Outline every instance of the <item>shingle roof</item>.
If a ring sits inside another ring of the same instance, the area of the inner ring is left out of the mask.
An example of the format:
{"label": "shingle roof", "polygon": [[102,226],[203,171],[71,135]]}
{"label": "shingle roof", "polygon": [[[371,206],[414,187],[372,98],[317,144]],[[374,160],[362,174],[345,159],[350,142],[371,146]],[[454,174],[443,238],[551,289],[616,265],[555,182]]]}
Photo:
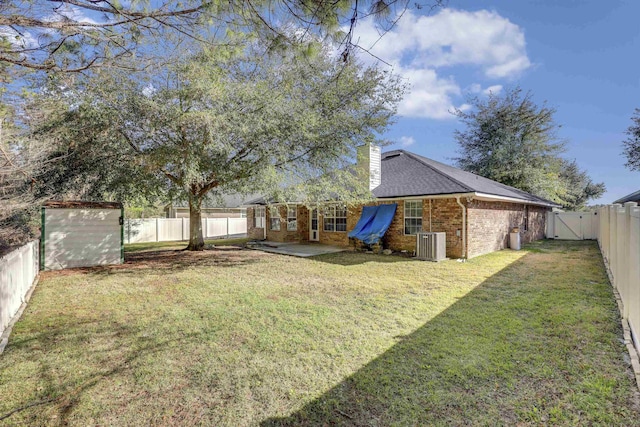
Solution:
{"label": "shingle roof", "polygon": [[639,202],[640,200],[640,190],[637,191],[621,198],[613,202],[613,203],[620,204],[628,202]]}
{"label": "shingle roof", "polygon": [[381,184],[372,191],[377,198],[389,198],[409,196],[425,196],[475,192],[517,199],[533,203],[554,206],[560,206],[553,202],[533,195],[523,191],[433,160],[404,150],[394,150],[382,154],[382,161]]}

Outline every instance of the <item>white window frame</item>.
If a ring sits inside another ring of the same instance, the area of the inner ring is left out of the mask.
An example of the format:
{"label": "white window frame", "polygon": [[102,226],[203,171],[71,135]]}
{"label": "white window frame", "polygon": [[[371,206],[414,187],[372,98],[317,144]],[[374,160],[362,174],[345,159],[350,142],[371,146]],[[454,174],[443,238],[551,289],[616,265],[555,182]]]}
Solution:
{"label": "white window frame", "polygon": [[273,231],[280,231],[281,229],[281,219],[279,209],[278,207],[271,207],[270,210],[270,230]]}
{"label": "white window frame", "polygon": [[265,228],[266,224],[266,212],[265,207],[261,206],[259,207],[255,207],[254,210],[255,228]]}
{"label": "white window frame", "polygon": [[[348,211],[346,206],[336,205],[332,205],[324,207],[323,212],[323,225],[322,229],[326,232],[347,232],[347,221]],[[338,225],[345,228],[338,230]],[[327,228],[327,225],[330,225],[330,229]]]}
{"label": "white window frame", "polygon": [[[423,200],[406,200],[404,203],[404,219],[403,223],[404,235],[416,235],[417,233],[422,231]],[[412,220],[417,223],[411,225],[412,228],[419,227],[415,232],[406,233],[408,229],[407,224],[407,220]],[[417,212],[415,204],[419,204],[419,216],[417,216]]]}
{"label": "white window frame", "polygon": [[297,207],[293,206],[295,207],[287,207],[287,231],[297,231]]}

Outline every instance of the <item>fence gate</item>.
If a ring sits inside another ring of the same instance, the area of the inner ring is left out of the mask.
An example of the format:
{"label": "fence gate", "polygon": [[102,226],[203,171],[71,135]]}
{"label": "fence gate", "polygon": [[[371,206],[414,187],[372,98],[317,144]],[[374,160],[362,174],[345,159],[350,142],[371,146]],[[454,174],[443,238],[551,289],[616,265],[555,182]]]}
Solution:
{"label": "fence gate", "polygon": [[589,240],[596,239],[597,233],[598,221],[597,212],[552,212],[548,214],[547,229],[547,237],[560,240]]}

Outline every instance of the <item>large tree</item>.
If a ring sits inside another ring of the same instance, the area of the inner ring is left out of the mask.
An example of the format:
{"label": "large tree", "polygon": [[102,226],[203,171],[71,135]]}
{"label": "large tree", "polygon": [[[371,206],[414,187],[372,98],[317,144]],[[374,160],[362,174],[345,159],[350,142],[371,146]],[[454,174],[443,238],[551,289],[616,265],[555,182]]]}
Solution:
{"label": "large tree", "polygon": [[573,210],[581,210],[585,208],[589,200],[596,199],[603,195],[606,189],[605,183],[594,183],[588,175],[586,171],[581,170],[575,160],[570,161],[562,159],[559,176],[561,185],[560,196],[559,200],[566,209]]}
{"label": "large tree", "polygon": [[69,110],[50,118],[39,131],[43,137],[55,135],[61,150],[55,156],[64,155],[67,160],[45,172],[49,185],[76,191],[84,188],[84,194],[118,192],[125,196],[147,192],[181,196],[190,204],[190,250],[200,250],[204,245],[200,220],[202,200],[209,195],[264,191],[285,201],[293,199],[309,203],[335,198],[343,200],[364,196],[368,189],[359,175],[349,166],[360,144],[376,142],[392,118],[404,88],[397,78],[375,68],[364,68],[353,61],[341,62],[320,47],[316,53],[262,54],[253,49],[203,51],[148,80],[132,79],[119,73],[105,73],[99,83],[83,90],[81,97],[69,96]]}
{"label": "large tree", "polygon": [[[37,197],[34,191],[35,187],[34,177],[39,173],[50,152],[50,147],[46,140],[28,138],[24,131],[28,123],[28,111],[15,109],[10,103],[5,102],[6,93],[0,87],[0,253],[12,246],[21,244],[34,236],[39,225],[33,220],[37,208],[45,199]],[[35,115],[34,111],[29,115]]]}
{"label": "large tree", "polygon": [[562,158],[561,154],[565,151],[565,142],[558,137],[559,126],[554,119],[555,110],[545,104],[539,106],[534,102],[531,92],[524,93],[518,86],[500,94],[490,93],[487,98],[474,97],[470,99],[470,109],[455,111],[465,127],[454,134],[460,148],[457,163],[463,169],[557,202],[570,209],[582,208],[587,200],[600,196],[604,191],[604,184],[594,184],[584,171],[580,171],[575,161],[570,162]]}
{"label": "large tree", "polygon": [[[27,0],[23,1],[0,1],[0,97],[0,111],[6,104],[19,114],[2,114],[3,132],[0,139],[0,146],[7,149],[2,154],[2,186],[3,208],[0,217],[0,229],[18,217],[30,221],[25,208],[35,211],[41,199],[30,193],[38,171],[49,170],[56,153],[65,160],[57,166],[63,170],[74,156],[58,146],[42,145],[42,134],[37,141],[24,138],[24,122],[16,117],[23,116],[22,101],[15,96],[7,97],[4,91],[9,88],[19,95],[32,79],[40,80],[45,75],[53,80],[74,80],[93,75],[96,70],[116,68],[136,72],[148,72],[160,64],[170,64],[184,52],[197,50],[197,45],[202,43],[209,47],[226,49],[231,41],[229,35],[237,33],[256,36],[273,51],[284,51],[305,47],[311,51],[317,39],[334,44],[342,62],[348,62],[357,43],[352,41],[354,30],[361,19],[374,16],[381,36],[393,26],[409,5],[419,8],[424,5],[406,0],[320,0],[309,3],[303,0],[231,0],[223,3],[204,0],[188,0],[177,2],[165,0],[102,1],[90,0]],[[47,196],[87,194],[70,185],[47,190]],[[447,0],[428,0],[427,5],[432,8],[440,6]],[[76,183],[84,190],[90,186],[82,181]],[[67,88],[70,83],[64,82],[57,85]],[[38,92],[42,86],[39,82],[35,86]],[[47,156],[47,163],[38,162]],[[63,193],[67,187],[72,193]]]}
{"label": "large tree", "polygon": [[625,166],[631,170],[640,171],[640,109],[636,109],[631,119],[632,123],[626,131],[627,138],[623,141],[624,155],[626,157],[627,161]]}

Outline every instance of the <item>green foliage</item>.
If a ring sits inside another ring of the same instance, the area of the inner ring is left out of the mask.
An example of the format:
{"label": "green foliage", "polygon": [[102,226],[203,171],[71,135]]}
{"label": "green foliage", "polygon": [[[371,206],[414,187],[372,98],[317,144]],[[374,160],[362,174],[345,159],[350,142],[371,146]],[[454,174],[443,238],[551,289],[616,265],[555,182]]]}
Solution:
{"label": "green foliage", "polygon": [[562,152],[564,143],[558,140],[556,133],[558,126],[553,119],[554,110],[545,106],[540,108],[533,102],[531,92],[523,95],[520,87],[500,95],[491,93],[487,99],[473,98],[470,103],[474,109],[466,112],[457,111],[457,115],[466,126],[465,131],[456,131],[455,136],[460,148],[461,157],[456,160],[462,168],[511,186],[533,193],[544,192],[546,183],[557,179],[556,165],[559,161],[557,156]]}
{"label": "green foliage", "polygon": [[33,174],[39,167],[46,151],[46,146],[39,141],[27,139],[23,134],[19,114],[10,102],[5,102],[7,94],[0,88],[0,253],[11,247],[23,244],[37,235],[38,229],[37,213],[39,200],[32,192],[33,184],[32,178]]}
{"label": "green foliage", "polygon": [[150,203],[144,200],[139,200],[137,201],[131,201],[125,205],[125,217],[130,219],[139,218],[148,218],[165,217],[164,207],[160,201],[156,203]]}
{"label": "green foliage", "polygon": [[581,210],[585,208],[589,200],[599,198],[606,190],[604,183],[594,183],[585,171],[581,171],[575,161],[568,161],[564,160],[562,166],[559,177],[564,186],[564,191],[561,195],[564,207],[570,210]]}
{"label": "green foliage", "polygon": [[67,159],[46,172],[57,188],[92,196],[110,194],[120,198],[165,196],[166,200],[177,197],[189,201],[193,220],[199,218],[200,205],[205,195],[264,192],[284,201],[294,200],[312,204],[335,198],[348,202],[368,196],[364,179],[352,169],[357,146],[377,140],[391,121],[404,88],[397,78],[375,68],[365,68],[354,62],[338,63],[324,50],[315,54],[311,51],[264,54],[255,50],[240,50],[232,46],[228,49],[205,50],[184,60],[167,70],[157,70],[146,79],[135,80],[120,72],[104,72],[91,85],[68,96],[68,107],[53,115],[38,131],[41,136],[53,135],[57,145],[56,155]]}
{"label": "green foliage", "polygon": [[632,123],[626,131],[627,139],[623,143],[624,151],[623,153],[627,160],[625,166],[633,171],[640,171],[640,109],[636,109],[631,119]]}
{"label": "green foliage", "polygon": [[556,202],[568,209],[577,209],[583,207],[588,199],[599,197],[605,190],[604,184],[594,184],[585,171],[580,171],[575,161],[567,161],[559,156],[565,151],[565,142],[558,138],[557,133],[560,126],[554,120],[555,109],[545,106],[540,107],[534,103],[530,92],[525,94],[518,87],[506,91],[503,95],[490,93],[487,99],[475,97],[469,100],[473,109],[466,111],[457,110],[456,114],[467,128],[455,132],[455,138],[460,147],[459,156],[456,160],[461,168],[499,182]]}
{"label": "green foliage", "polygon": [[[8,1],[0,2],[0,28],[4,29],[0,36],[0,74],[8,65],[20,69],[53,72],[73,72],[86,71],[98,66],[123,67],[129,69],[144,69],[162,57],[164,51],[185,49],[185,45],[194,42],[204,42],[213,47],[226,46],[227,39],[218,37],[228,30],[259,36],[264,43],[292,47],[309,37],[322,39],[333,38],[343,29],[348,28],[348,36],[338,40],[347,58],[351,47],[351,35],[359,20],[372,14],[377,16],[382,30],[393,24],[409,4],[408,0],[385,2],[381,0],[359,0],[317,1],[287,0],[275,3],[266,0],[238,1],[234,0],[224,1],[188,0],[177,2],[133,1],[97,2],[93,0],[76,0],[60,2]],[[440,6],[444,0],[432,0],[432,7]]]}

